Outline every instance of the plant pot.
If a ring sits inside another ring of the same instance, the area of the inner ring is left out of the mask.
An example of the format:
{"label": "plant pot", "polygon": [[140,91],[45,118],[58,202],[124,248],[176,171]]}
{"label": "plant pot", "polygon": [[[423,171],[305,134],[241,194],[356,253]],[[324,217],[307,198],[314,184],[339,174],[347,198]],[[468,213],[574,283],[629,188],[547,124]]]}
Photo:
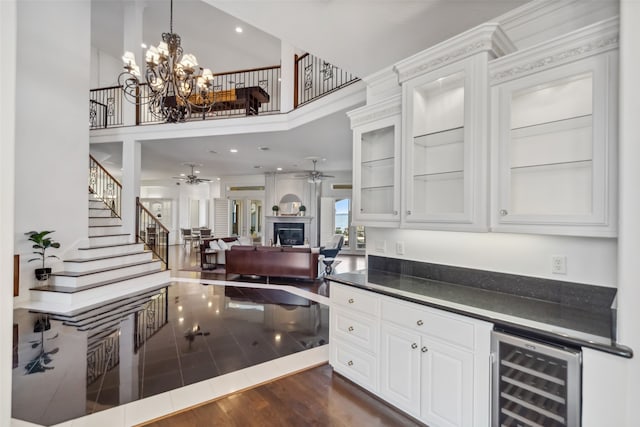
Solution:
{"label": "plant pot", "polygon": [[40,281],[44,281],[48,279],[51,273],[51,268],[37,268],[36,270],[35,268],[35,273],[36,279]]}

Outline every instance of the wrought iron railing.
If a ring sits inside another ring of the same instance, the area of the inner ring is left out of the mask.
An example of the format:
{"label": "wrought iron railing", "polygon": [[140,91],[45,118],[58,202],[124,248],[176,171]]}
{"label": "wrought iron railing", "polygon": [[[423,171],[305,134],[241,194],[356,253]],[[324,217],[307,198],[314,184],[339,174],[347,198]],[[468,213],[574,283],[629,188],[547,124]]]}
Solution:
{"label": "wrought iron railing", "polygon": [[90,90],[89,119],[90,129],[94,129],[123,126],[122,97],[122,90],[120,86],[109,87]]}
{"label": "wrought iron railing", "polygon": [[[212,111],[193,112],[190,120],[200,120],[233,117],[249,115],[250,104],[244,105],[240,99],[247,99],[249,90],[265,94],[268,101],[257,104],[255,114],[275,113],[280,111],[280,65],[247,70],[235,71],[215,74],[213,83],[214,97],[219,96],[221,101],[214,104]],[[147,105],[142,105],[139,109],[137,124],[157,123],[161,121],[149,109]],[[148,89],[147,85],[141,85],[141,98],[146,97]],[[237,103],[232,101],[238,99]],[[260,92],[261,88],[264,93]]]}
{"label": "wrought iron railing", "polygon": [[103,201],[106,206],[110,208],[112,212],[112,216],[121,218],[121,204],[122,186],[93,156],[89,155],[89,191],[95,199]]}
{"label": "wrought iron railing", "polygon": [[143,242],[164,265],[165,269],[169,269],[169,230],[161,223],[159,219],[141,204],[139,196],[136,199],[136,243]]}
{"label": "wrought iron railing", "polygon": [[296,108],[318,98],[333,92],[359,80],[357,77],[321,59],[307,53],[299,57],[296,54],[295,61],[295,74],[296,82],[294,96],[294,108]]}
{"label": "wrought iron railing", "polygon": [[146,341],[163,327],[168,321],[168,311],[167,288],[164,288],[162,292],[154,296],[144,306],[141,310],[135,313],[135,326],[134,347],[136,352]]}
{"label": "wrought iron railing", "polygon": [[87,356],[87,376],[86,383],[88,386],[119,364],[119,353],[120,343],[118,330],[115,330],[114,332],[95,343],[88,349]]}

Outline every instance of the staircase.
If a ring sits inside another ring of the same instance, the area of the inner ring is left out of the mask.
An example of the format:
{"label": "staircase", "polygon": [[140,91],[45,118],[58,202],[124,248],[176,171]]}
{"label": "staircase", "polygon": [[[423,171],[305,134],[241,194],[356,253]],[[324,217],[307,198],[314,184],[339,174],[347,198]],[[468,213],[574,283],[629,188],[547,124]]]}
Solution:
{"label": "staircase", "polygon": [[160,260],[153,259],[152,252],[144,249],[144,243],[130,243],[132,236],[122,232],[122,219],[112,216],[112,211],[102,200],[97,200],[90,195],[89,206],[89,246],[78,250],[78,258],[64,260],[64,271],[52,273],[47,285],[31,288],[31,302],[27,307],[32,310],[67,316],[131,296],[142,294],[168,286],[170,281],[170,270],[162,270],[162,264]]}

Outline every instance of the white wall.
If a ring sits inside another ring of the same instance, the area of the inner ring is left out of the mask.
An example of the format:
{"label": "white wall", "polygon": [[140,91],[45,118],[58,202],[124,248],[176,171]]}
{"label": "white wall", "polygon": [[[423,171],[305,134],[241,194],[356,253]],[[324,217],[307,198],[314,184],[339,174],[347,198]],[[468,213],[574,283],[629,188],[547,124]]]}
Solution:
{"label": "white wall", "polygon": [[[14,164],[15,136],[15,112],[16,40],[16,0],[5,0],[0,2],[0,56],[2,60],[0,64],[0,106],[0,236],[12,236],[14,232]],[[10,426],[10,419],[12,395],[12,328],[13,306],[13,289],[12,282],[14,245],[12,238],[4,238],[0,243],[0,283],[4,284],[0,288],[0,427],[6,427]]]}
{"label": "white wall", "polygon": [[92,89],[117,85],[117,77],[124,69],[122,65],[122,60],[114,57],[92,46],[91,51],[91,64],[90,69],[91,73],[90,78],[90,88]]}
{"label": "white wall", "polygon": [[[388,229],[366,227],[367,254],[377,255],[500,272],[612,287],[616,286],[617,243],[615,239],[589,238],[516,234],[508,233],[477,233]],[[562,255],[567,257],[567,275],[551,274],[551,259],[552,255]],[[400,256],[395,253],[397,242],[404,242],[405,255]],[[386,249],[384,253],[375,249],[384,242]]]}
{"label": "white wall", "polygon": [[23,233],[33,230],[55,230],[54,238],[63,246],[57,252],[60,256],[78,246],[87,243],[88,229],[88,166],[89,140],[87,96],[89,88],[90,44],[90,2],[64,2],[30,1],[18,3],[18,49],[16,90],[19,95],[16,100],[16,151],[15,155],[16,173],[15,242],[17,252],[21,254],[21,267],[20,300],[28,298],[28,288],[34,284],[33,271],[36,267],[35,263],[27,264],[25,259],[32,250]]}

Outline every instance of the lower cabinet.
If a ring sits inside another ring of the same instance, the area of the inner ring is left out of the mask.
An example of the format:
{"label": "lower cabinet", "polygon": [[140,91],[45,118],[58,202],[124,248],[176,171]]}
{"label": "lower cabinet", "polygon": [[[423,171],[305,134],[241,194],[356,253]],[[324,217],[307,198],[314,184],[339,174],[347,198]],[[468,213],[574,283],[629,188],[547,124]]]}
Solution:
{"label": "lower cabinet", "polygon": [[[330,338],[331,363],[335,371],[345,376],[408,414],[433,427],[475,426],[484,427],[489,425],[490,401],[490,338],[491,324],[451,313],[381,295],[369,293],[378,299],[378,303],[371,305],[376,311],[352,315],[353,320],[365,320],[360,316],[364,314],[369,321],[363,335],[371,338],[359,339],[357,332],[363,325],[348,322],[349,315],[345,307],[332,301],[331,312],[333,326],[350,325],[332,329],[333,334]],[[352,328],[351,333],[356,333],[352,340],[339,332]],[[332,283],[332,291],[338,286],[340,295],[348,286]],[[372,341],[376,342],[379,331],[379,343],[371,348]]]}

